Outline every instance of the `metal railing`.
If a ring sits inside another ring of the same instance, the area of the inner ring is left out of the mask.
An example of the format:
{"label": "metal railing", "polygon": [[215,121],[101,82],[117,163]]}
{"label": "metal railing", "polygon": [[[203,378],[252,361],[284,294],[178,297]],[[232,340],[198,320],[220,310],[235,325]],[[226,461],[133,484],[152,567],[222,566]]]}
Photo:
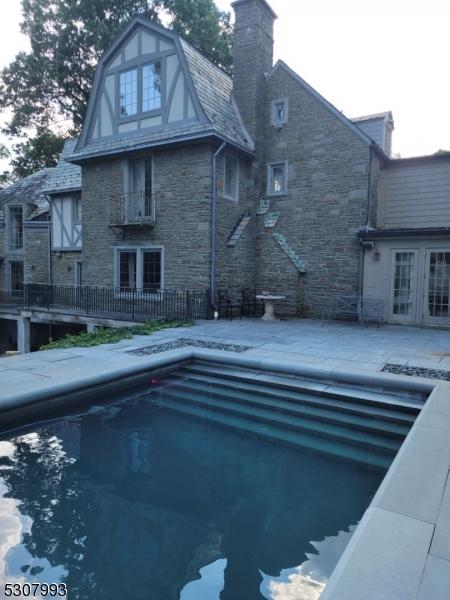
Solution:
{"label": "metal railing", "polygon": [[143,193],[143,192],[122,194],[118,196],[112,195],[109,196],[109,224],[112,226],[141,226],[146,225],[150,226],[154,224],[156,220],[156,196]]}
{"label": "metal railing", "polygon": [[104,288],[85,286],[61,286],[37,284],[26,284],[21,292],[17,291],[0,290],[0,311],[9,309],[59,311],[86,316],[137,321],[145,321],[157,318],[205,319],[211,318],[211,311],[208,290],[166,290],[153,292],[137,290],[122,290],[111,288]]}

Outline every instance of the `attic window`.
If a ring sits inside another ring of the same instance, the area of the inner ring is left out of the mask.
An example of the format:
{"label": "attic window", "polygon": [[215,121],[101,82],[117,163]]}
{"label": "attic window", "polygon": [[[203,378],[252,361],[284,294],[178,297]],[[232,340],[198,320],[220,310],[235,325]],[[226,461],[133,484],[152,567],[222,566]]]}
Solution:
{"label": "attic window", "polygon": [[272,108],[271,121],[272,125],[277,127],[281,126],[287,122],[288,118],[288,103],[287,99],[280,99],[272,102]]}
{"label": "attic window", "polygon": [[137,90],[137,69],[131,69],[120,74],[120,116],[123,117],[131,116],[137,114],[137,101],[138,97]]}
{"label": "attic window", "polygon": [[147,112],[159,109],[161,108],[161,62],[156,62],[158,63],[148,64],[143,66],[142,77],[142,111]]}

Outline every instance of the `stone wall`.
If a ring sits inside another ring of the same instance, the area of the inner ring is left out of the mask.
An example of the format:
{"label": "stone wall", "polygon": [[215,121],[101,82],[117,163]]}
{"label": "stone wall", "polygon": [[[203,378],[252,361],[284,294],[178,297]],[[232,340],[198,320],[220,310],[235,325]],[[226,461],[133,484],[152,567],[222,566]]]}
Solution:
{"label": "stone wall", "polygon": [[[223,169],[224,163],[224,158],[223,154],[218,160],[217,169],[217,266],[216,273],[217,289],[227,289],[236,300],[240,297],[240,293],[243,288],[254,288],[256,283],[255,243],[256,229],[254,182],[253,172],[254,168],[251,162],[235,154],[234,156],[239,159],[240,184],[239,202],[231,200],[223,197],[224,175]],[[230,236],[245,213],[251,213],[252,219],[238,240],[235,246],[231,247],[227,246]]]}
{"label": "stone wall", "polygon": [[[368,207],[368,176],[370,149],[344,124],[304,89],[283,67],[275,70],[268,80],[265,123],[265,164],[259,173],[259,193],[264,196],[266,184],[266,164],[271,161],[288,161],[288,195],[271,199],[271,210],[280,212],[280,218],[275,229],[263,229],[263,217],[259,217],[257,245],[258,265],[258,287],[274,293],[283,293],[289,297],[285,305],[286,312],[293,315],[320,316],[324,307],[334,295],[340,293],[349,294],[358,292],[360,268],[360,250],[356,234],[359,228],[366,224]],[[270,126],[271,101],[287,96],[289,103],[289,122],[280,129]],[[307,274],[301,275],[273,238],[273,231],[282,232],[291,247],[304,261]]]}
{"label": "stone wall", "polygon": [[83,248],[82,253],[84,285],[112,287],[114,283],[114,247],[164,246],[164,288],[169,289],[192,289],[209,287],[210,269],[211,174],[212,148],[208,143],[153,153],[153,187],[157,199],[156,212],[156,224],[154,228],[136,228],[122,232],[108,228],[108,198],[110,194],[119,199],[124,189],[125,160],[106,160],[83,167]]}
{"label": "stone wall", "polygon": [[38,228],[25,226],[24,231],[25,256],[24,267],[24,283],[49,284],[49,259],[48,255],[49,249],[49,226],[43,225]]}

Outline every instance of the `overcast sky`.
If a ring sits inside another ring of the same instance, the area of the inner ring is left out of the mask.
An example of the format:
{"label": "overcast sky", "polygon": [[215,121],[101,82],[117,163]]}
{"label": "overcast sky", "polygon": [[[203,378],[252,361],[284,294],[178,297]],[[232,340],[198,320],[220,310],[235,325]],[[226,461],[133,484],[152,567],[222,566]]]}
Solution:
{"label": "overcast sky", "polygon": [[[352,117],[390,110],[394,112],[395,126],[393,152],[408,156],[433,153],[439,149],[450,149],[450,71],[449,67],[450,45],[448,32],[450,21],[450,4],[449,0],[274,0],[268,0],[279,17],[275,30],[275,58],[281,58],[346,115]],[[21,0],[3,0],[0,24],[0,67],[8,64],[19,50],[28,49],[27,40],[19,32]],[[220,8],[230,10],[231,0],[215,0]]]}

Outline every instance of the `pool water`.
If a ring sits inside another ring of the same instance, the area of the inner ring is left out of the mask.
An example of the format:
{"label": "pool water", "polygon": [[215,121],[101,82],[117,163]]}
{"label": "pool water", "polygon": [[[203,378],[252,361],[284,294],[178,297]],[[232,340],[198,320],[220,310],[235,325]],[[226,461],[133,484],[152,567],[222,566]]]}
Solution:
{"label": "pool water", "polygon": [[150,394],[105,405],[92,406],[86,413],[60,418],[0,437],[0,582],[66,582],[70,600],[250,600],[263,598],[276,600],[317,599],[386,471],[291,447],[202,420],[168,412],[153,404]]}

